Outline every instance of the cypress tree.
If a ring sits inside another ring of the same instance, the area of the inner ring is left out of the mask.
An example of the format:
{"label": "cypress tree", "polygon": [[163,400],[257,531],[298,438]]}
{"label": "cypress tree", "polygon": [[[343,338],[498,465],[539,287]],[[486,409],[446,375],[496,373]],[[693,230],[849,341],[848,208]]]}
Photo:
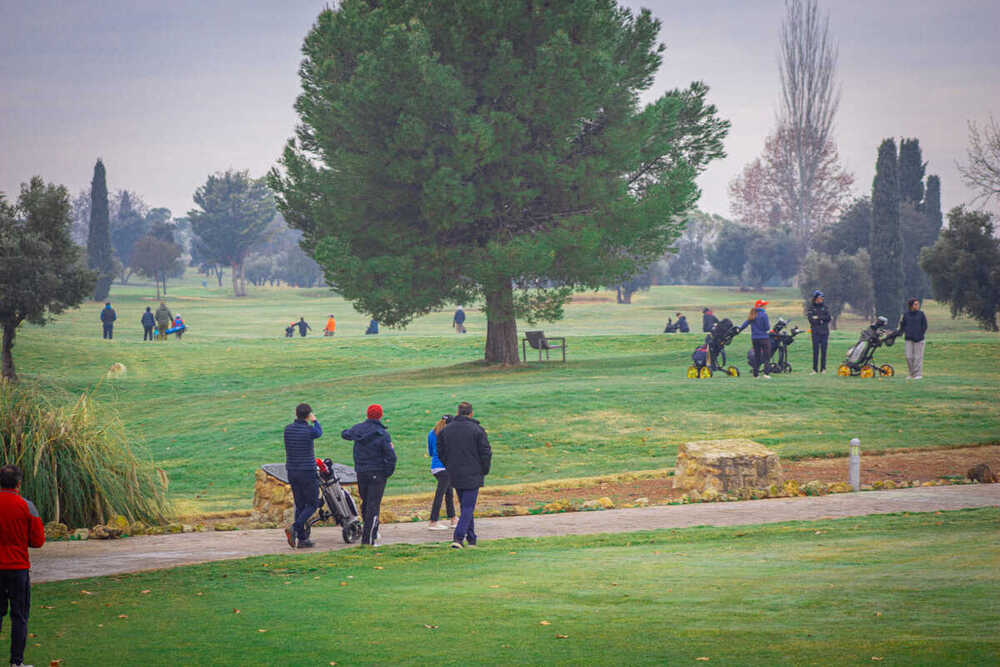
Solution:
{"label": "cypress tree", "polygon": [[919,139],[914,138],[910,139],[901,139],[898,160],[898,173],[900,197],[902,202],[908,202],[917,207],[924,198],[924,188],[923,181],[926,167],[926,163],[922,161],[922,153],[919,143]]}
{"label": "cypress tree", "polygon": [[879,148],[872,194],[872,225],[869,245],[871,257],[872,276],[877,314],[887,317],[892,326],[898,322],[902,310],[904,295],[903,291],[904,283],[902,265],[902,239],[900,231],[900,193],[897,169],[898,159],[894,139],[885,139]]}
{"label": "cypress tree", "polygon": [[101,301],[107,298],[114,275],[114,266],[111,242],[108,196],[105,168],[101,159],[98,159],[95,165],[91,189],[91,206],[88,241],[88,267],[98,273],[94,296],[94,301]]}
{"label": "cypress tree", "polygon": [[921,209],[929,219],[929,229],[932,233],[927,241],[924,245],[932,245],[937,239],[943,224],[943,218],[941,206],[941,188],[940,177],[936,175],[929,175],[927,179],[925,197]]}

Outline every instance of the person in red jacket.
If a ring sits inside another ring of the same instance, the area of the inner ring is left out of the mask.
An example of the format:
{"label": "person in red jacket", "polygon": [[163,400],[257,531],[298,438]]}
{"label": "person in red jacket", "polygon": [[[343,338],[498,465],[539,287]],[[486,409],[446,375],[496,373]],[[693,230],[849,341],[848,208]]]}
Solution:
{"label": "person in red jacket", "polygon": [[20,495],[21,470],[15,465],[0,466],[0,624],[9,606],[11,619],[11,639],[10,662],[12,666],[22,666],[27,635],[27,624],[30,607],[30,587],[28,547],[40,548],[44,543],[44,528],[38,512],[33,503]]}

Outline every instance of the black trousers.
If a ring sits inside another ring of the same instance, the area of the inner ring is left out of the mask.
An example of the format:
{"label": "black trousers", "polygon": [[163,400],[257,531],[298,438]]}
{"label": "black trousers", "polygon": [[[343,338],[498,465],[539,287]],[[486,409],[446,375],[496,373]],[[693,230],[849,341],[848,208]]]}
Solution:
{"label": "black trousers", "polygon": [[367,472],[357,474],[358,480],[358,488],[362,503],[361,507],[363,527],[362,545],[372,545],[378,539],[378,530],[380,507],[387,480],[384,474],[380,473]]}
{"label": "black trousers", "polygon": [[107,323],[103,323],[103,339],[113,339],[113,324]]}
{"label": "black trousers", "polygon": [[29,570],[0,570],[0,626],[9,606],[11,619],[11,637],[10,664],[19,664],[23,663],[27,632],[27,625],[30,607],[30,581]]}
{"label": "black trousers", "polygon": [[143,340],[145,341],[147,340],[151,341],[154,339],[153,330],[153,326],[144,326],[144,336]]}
{"label": "black trousers", "polygon": [[813,363],[813,370],[818,372],[826,368],[827,347],[829,334],[812,334]]}
{"label": "black trousers", "polygon": [[449,476],[446,470],[442,470],[433,474],[437,480],[437,486],[431,510],[430,521],[436,523],[439,519],[442,500],[446,500],[446,513],[448,518],[451,519],[455,517],[454,497],[455,493],[451,485]]}
{"label": "black trousers", "polygon": [[771,349],[770,340],[765,339],[752,341],[754,352],[754,364],[752,368],[753,376],[757,378],[760,370],[766,373],[771,354]]}
{"label": "black trousers", "polygon": [[288,471],[289,483],[293,493],[295,509],[295,516],[292,528],[299,539],[307,539],[309,534],[307,523],[319,506],[319,482],[315,471]]}

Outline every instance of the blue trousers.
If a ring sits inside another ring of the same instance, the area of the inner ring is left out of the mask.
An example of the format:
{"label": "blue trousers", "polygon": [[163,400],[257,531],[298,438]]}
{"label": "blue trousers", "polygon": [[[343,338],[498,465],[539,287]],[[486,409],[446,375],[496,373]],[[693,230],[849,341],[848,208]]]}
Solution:
{"label": "blue trousers", "polygon": [[299,539],[308,539],[307,522],[317,509],[319,504],[319,485],[316,471],[288,471],[289,481],[293,494],[295,509],[295,518],[293,524],[293,529]]}
{"label": "blue trousers", "polygon": [[477,536],[474,529],[474,516],[475,508],[478,496],[479,488],[471,489],[456,489],[460,504],[460,516],[455,529],[453,537],[453,541],[460,544],[465,540],[471,545],[477,544]]}

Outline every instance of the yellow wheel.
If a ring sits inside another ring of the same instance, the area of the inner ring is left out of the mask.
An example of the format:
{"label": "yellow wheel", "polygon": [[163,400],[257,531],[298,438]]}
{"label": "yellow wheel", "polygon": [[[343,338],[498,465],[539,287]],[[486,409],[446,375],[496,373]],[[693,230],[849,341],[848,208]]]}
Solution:
{"label": "yellow wheel", "polygon": [[739,377],[739,369],[734,366],[729,366],[727,369],[727,373],[732,377]]}
{"label": "yellow wheel", "polygon": [[699,375],[699,371],[697,367],[692,365],[687,370],[687,378],[692,379],[697,379]]}
{"label": "yellow wheel", "polygon": [[874,377],[875,370],[872,366],[865,364],[867,365],[862,366],[860,370],[860,376],[863,378],[870,378]]}
{"label": "yellow wheel", "polygon": [[881,375],[887,377],[894,377],[894,369],[890,364],[885,364],[881,366],[880,365],[879,370]]}
{"label": "yellow wheel", "polygon": [[837,372],[838,376],[844,377],[848,377],[852,374],[849,366],[845,364],[842,364],[838,367]]}
{"label": "yellow wheel", "polygon": [[711,370],[707,366],[703,366],[700,370],[700,378],[706,379],[711,378],[712,374]]}

